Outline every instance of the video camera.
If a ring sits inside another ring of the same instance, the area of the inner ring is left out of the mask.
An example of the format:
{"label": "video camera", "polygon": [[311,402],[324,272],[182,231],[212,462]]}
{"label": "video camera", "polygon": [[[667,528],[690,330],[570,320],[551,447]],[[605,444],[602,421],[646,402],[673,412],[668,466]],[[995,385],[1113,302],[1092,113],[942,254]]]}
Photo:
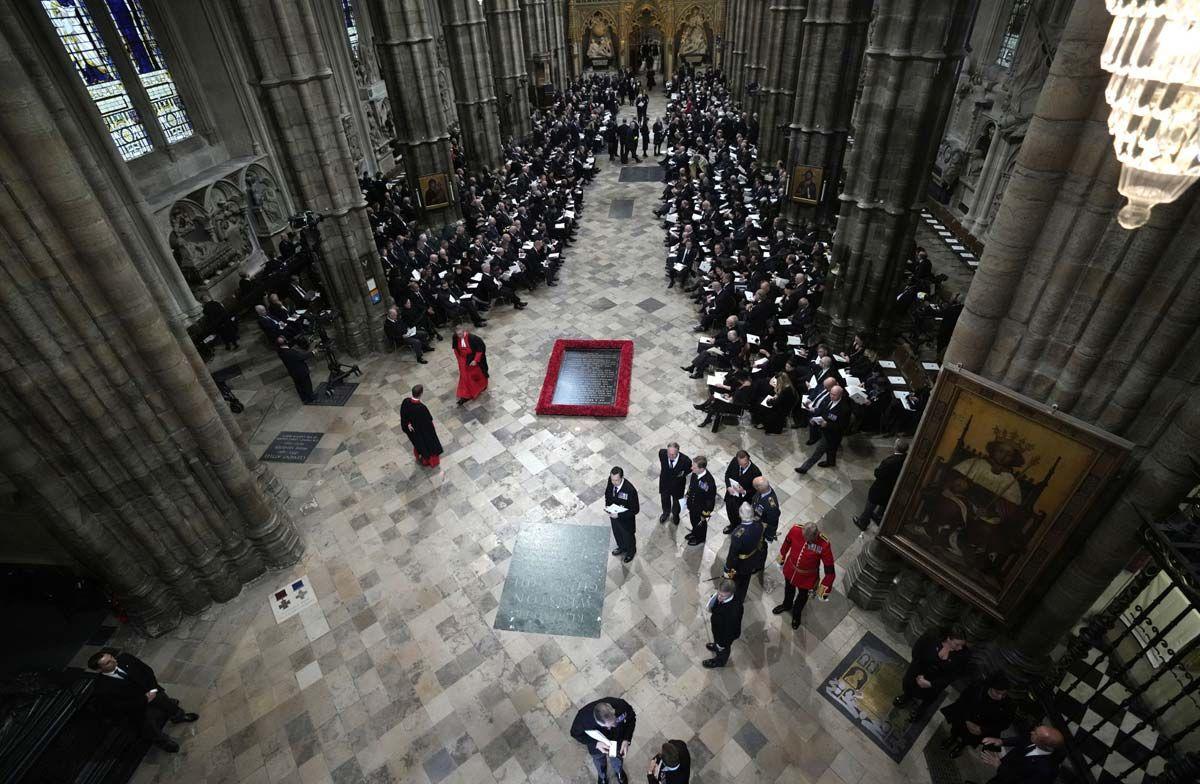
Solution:
{"label": "video camera", "polygon": [[320,222],[324,220],[324,216],[311,210],[305,210],[294,215],[289,218],[289,224],[294,230],[315,229]]}

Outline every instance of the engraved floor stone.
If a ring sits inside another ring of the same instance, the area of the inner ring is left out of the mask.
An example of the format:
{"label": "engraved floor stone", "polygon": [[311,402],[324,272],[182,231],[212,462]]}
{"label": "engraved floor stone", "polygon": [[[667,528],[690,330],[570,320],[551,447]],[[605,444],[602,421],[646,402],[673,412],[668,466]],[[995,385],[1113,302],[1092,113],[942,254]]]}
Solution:
{"label": "engraved floor stone", "polygon": [[616,399],[621,357],[620,349],[566,349],[559,368],[553,403],[561,405],[611,405]]}

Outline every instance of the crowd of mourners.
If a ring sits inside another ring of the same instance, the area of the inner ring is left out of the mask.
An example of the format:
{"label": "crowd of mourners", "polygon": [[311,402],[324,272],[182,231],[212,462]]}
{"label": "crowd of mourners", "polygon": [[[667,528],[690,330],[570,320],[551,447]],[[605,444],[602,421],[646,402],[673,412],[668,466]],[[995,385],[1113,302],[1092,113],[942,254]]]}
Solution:
{"label": "crowd of mourners", "polygon": [[716,431],[730,418],[748,413],[755,426],[773,434],[788,428],[809,428],[809,444],[817,447],[801,469],[834,465],[842,436],[853,430],[891,434],[913,432],[928,392],[896,393],[887,377],[897,375],[894,364],[883,365],[863,336],[855,336],[850,346],[833,347],[824,339],[815,318],[823,296],[830,258],[829,246],[813,232],[792,232],[781,215],[786,177],[781,164],[763,166],[757,158],[758,122],[733,100],[719,71],[696,73],[684,68],[665,87],[670,98],[665,126],[665,189],[657,213],[665,230],[667,288],[679,288],[696,303],[698,342],[694,358],[681,368],[693,378],[707,380],[708,397],[694,406],[706,414],[700,424]]}

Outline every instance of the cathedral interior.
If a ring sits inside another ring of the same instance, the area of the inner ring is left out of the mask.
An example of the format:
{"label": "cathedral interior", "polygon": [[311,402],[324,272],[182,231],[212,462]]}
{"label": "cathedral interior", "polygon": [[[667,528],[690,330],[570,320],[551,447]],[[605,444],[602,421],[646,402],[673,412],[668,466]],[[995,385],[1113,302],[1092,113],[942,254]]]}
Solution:
{"label": "cathedral interior", "polygon": [[[607,768],[615,781],[813,784],[1039,782],[1181,784],[1200,781],[1200,192],[1200,18],[1197,0],[9,0],[0,6],[0,595],[10,627],[0,678],[0,780],[16,782],[322,784],[592,782],[604,760],[573,729],[595,699],[618,698],[637,710],[637,733]],[[768,400],[739,413],[708,366],[727,285],[733,343],[752,339],[759,284],[800,309],[768,323],[781,374],[802,364],[817,405],[827,352],[857,412],[834,461],[823,418],[772,418]],[[559,372],[555,340],[632,341],[620,417],[539,414],[539,389]],[[744,449],[769,483],[781,540],[762,534],[763,569],[739,587],[740,636],[730,650],[710,636],[745,506],[718,479]],[[706,539],[685,541],[694,505],[662,507],[659,451],[674,443],[693,460],[703,454],[720,491]],[[922,641],[966,641],[960,676],[934,698],[904,711]],[[783,545],[819,529],[833,586],[794,607]],[[105,708],[103,651],[127,680],[130,661],[144,663],[156,688],[124,713]],[[483,395],[454,390],[466,317],[487,345]],[[642,493],[636,538],[622,560],[618,524],[605,493],[624,480]],[[513,259],[539,254],[547,282],[492,273],[470,244],[502,257],[511,234]],[[419,453],[407,413],[418,384],[441,441],[431,460]],[[986,733],[961,712],[974,696],[1004,702],[1003,719]],[[712,215],[750,228],[712,253]],[[1052,758],[1046,778],[1022,778],[1020,754]],[[865,355],[881,400],[849,372]],[[391,332],[390,307],[425,320]],[[691,755],[682,770],[666,747],[677,738]],[[159,683],[174,701],[151,723]],[[633,161],[614,152],[629,120]],[[879,501],[881,460],[898,472]],[[554,633],[551,616],[587,629]]]}

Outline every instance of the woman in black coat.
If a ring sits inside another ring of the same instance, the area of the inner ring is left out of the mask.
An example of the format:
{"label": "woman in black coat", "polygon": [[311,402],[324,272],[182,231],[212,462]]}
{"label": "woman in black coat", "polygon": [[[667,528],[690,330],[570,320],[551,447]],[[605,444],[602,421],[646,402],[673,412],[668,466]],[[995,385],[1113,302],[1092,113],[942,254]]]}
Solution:
{"label": "woman in black coat", "polygon": [[781,372],[770,379],[770,405],[764,405],[762,399],[759,400],[754,411],[757,426],[761,427],[767,434],[777,434],[782,433],[788,419],[798,400],[798,394],[785,372]]}

